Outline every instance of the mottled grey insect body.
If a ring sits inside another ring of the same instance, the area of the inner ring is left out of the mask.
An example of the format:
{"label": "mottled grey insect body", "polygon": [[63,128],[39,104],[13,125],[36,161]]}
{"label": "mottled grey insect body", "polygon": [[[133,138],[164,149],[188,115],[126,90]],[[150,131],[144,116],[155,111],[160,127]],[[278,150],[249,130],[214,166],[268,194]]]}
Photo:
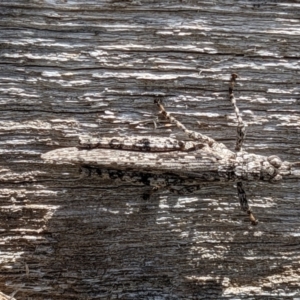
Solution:
{"label": "mottled grey insect body", "polygon": [[246,125],[243,121],[234,96],[234,88],[238,75],[232,73],[229,83],[229,99],[234,108],[237,119],[237,126],[236,153],[229,150],[226,146],[203,134],[188,129],[180,122],[166,111],[160,99],[156,99],[155,103],[164,117],[186,133],[187,137],[194,141],[181,141],[169,138],[143,137],[119,137],[105,138],[80,137],[79,147],[65,148],[51,151],[42,155],[42,159],[56,163],[70,163],[80,166],[81,176],[89,177],[94,176],[101,179],[110,179],[122,182],[127,182],[149,186],[154,189],[167,188],[173,192],[182,193],[189,192],[199,189],[201,185],[216,182],[236,182],[241,209],[247,213],[253,226],[258,223],[250,209],[242,181],[262,181],[277,182],[284,178],[300,178],[300,172],[293,172],[289,162],[282,162],[280,158],[274,155],[267,157],[248,153],[242,150],[246,132]]}

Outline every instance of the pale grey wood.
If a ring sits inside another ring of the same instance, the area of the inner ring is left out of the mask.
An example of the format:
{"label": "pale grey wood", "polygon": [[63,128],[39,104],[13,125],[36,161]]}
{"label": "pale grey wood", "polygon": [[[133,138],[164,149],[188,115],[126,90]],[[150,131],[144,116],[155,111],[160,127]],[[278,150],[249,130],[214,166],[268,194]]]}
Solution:
{"label": "pale grey wood", "polygon": [[248,152],[264,156],[277,155],[283,160],[298,162],[300,153],[299,46],[300,42],[299,3],[283,1],[147,1],[122,1],[18,0],[0,2],[0,64],[1,196],[1,270],[0,291],[17,299],[237,299],[299,297],[299,242],[300,228],[299,180],[289,180],[275,185],[263,182],[245,182],[248,197],[260,223],[257,227],[250,226],[247,217],[240,211],[235,187],[231,184],[209,185],[193,195],[181,196],[164,193],[155,195],[147,201],[142,198],[145,188],[126,185],[116,186],[112,181],[102,182],[94,178],[79,179],[78,167],[69,164],[55,165],[42,161],[41,154],[63,147],[76,147],[81,135],[101,136],[155,136],[185,138],[181,132],[161,119],[157,120],[157,108],[153,103],[155,96],[162,96],[166,108],[188,128],[210,136],[233,150],[235,146],[236,119],[228,97],[229,74],[236,72],[240,77],[235,89],[235,96],[244,121],[248,124],[247,135],[244,147]]}

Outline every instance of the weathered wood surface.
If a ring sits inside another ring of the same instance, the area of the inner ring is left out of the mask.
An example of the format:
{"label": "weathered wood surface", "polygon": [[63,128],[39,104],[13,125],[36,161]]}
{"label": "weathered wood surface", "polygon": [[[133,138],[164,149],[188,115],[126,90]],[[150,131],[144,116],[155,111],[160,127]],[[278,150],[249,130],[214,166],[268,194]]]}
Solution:
{"label": "weathered wood surface", "polygon": [[163,96],[165,106],[189,128],[211,136],[233,150],[235,145],[235,116],[228,98],[228,82],[231,72],[237,72],[240,77],[235,93],[243,118],[249,124],[244,147],[247,151],[267,156],[276,155],[291,162],[299,161],[300,148],[299,46],[300,42],[299,7],[297,2],[273,1],[121,1],[18,0],[0,2],[0,67],[1,219],[1,291],[18,299],[237,299],[300,297],[299,277],[300,273],[299,250],[300,223],[299,218],[299,181],[288,181],[274,185],[267,183],[249,183],[244,186],[260,224],[256,227],[249,226],[247,217],[240,211],[236,191],[232,184],[209,185],[193,195],[181,196],[163,193],[143,201],[144,187],[120,186],[94,179],[82,179],[73,165],[52,165],[41,160],[41,154],[62,147],[77,146],[79,135],[88,134],[95,137],[120,135],[184,137],[179,131],[161,120],[157,123],[157,109],[153,102],[155,95]]}

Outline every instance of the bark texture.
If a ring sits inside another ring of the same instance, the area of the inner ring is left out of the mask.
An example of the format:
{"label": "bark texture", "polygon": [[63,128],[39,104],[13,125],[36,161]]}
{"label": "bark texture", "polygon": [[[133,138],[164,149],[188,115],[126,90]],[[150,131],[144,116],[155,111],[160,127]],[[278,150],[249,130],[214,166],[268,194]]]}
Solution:
{"label": "bark texture", "polygon": [[300,148],[300,93],[299,83],[300,7],[298,1],[217,1],[137,1],[23,0],[0,1],[0,110],[0,188],[1,256],[0,299],[43,299],[289,299],[300,297],[299,275],[300,225],[299,180],[282,181],[276,185],[264,182],[243,183],[252,207],[260,223],[255,227],[250,226],[247,217],[240,211],[236,189],[232,183],[211,184],[191,195],[158,194],[143,200],[145,188],[89,178],[80,179],[77,167],[71,164],[51,164],[40,159],[42,154],[59,148],[77,146],[80,135],[89,135],[96,138],[106,136],[152,136],[185,138],[181,132],[157,116],[158,111],[152,100],[158,96],[162,97],[165,107],[188,128],[210,136],[233,150],[235,146],[236,118],[228,96],[228,82],[231,73],[238,73],[240,77],[235,88],[235,96],[243,118],[248,125],[244,149],[263,156],[278,155],[284,161],[299,162]]}

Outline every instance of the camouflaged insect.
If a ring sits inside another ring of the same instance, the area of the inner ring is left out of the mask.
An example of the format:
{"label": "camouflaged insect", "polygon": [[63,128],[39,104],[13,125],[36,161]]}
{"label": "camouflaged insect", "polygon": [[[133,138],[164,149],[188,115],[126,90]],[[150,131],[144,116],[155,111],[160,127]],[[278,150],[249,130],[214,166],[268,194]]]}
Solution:
{"label": "camouflaged insect", "polygon": [[237,192],[240,203],[241,209],[248,214],[252,225],[256,226],[257,222],[249,206],[245,191],[243,187],[243,181],[262,181],[277,182],[285,178],[299,178],[300,174],[293,171],[289,162],[283,161],[277,156],[273,155],[268,157],[249,153],[242,150],[242,145],[244,141],[246,126],[242,119],[233,93],[238,75],[232,73],[229,83],[229,99],[233,106],[237,117],[237,135],[236,152],[232,152],[226,146],[203,134],[189,130],[181,123],[167,112],[159,99],[154,101],[165,118],[185,132],[188,137],[193,140],[187,142],[169,138],[150,137],[132,137],[96,138],[84,136],[80,138],[78,147],[64,148],[51,151],[42,155],[43,159],[53,163],[71,163],[80,166],[81,176],[96,176],[102,179],[109,179],[150,186],[154,190],[166,188],[173,192],[181,194],[194,191],[200,189],[202,185],[221,182],[237,182]]}

